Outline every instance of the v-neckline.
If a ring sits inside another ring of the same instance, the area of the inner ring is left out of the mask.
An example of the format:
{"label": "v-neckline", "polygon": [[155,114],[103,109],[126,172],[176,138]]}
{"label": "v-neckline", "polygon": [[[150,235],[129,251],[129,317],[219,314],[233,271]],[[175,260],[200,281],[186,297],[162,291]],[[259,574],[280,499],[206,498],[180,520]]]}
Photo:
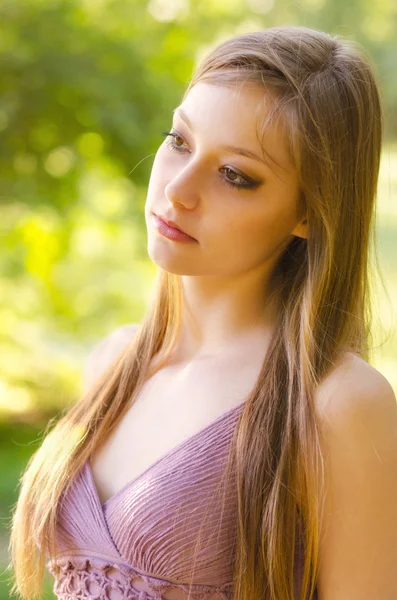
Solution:
{"label": "v-neckline", "polygon": [[167,451],[147,467],[145,470],[129,481],[119,490],[112,495],[108,500],[101,504],[101,502],[94,479],[90,458],[86,461],[86,465],[92,489],[94,493],[98,504],[103,512],[111,502],[122,495],[131,487],[154,469],[162,462],[185,447],[205,434],[210,429],[229,416],[235,413],[245,405],[248,400],[244,400],[243,402],[225,411],[202,428],[185,439]]}

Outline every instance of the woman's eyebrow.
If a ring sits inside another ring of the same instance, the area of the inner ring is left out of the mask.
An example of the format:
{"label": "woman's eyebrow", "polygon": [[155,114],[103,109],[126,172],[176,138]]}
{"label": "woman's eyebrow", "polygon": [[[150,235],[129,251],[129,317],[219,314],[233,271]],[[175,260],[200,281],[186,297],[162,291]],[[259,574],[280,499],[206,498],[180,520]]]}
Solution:
{"label": "woman's eyebrow", "polygon": [[[245,148],[237,146],[231,145],[224,145],[220,147],[221,149],[232,152],[236,154],[242,155],[262,163],[266,166],[271,169],[269,163],[259,156],[253,152]],[[173,114],[176,114],[188,125],[192,132],[195,131],[189,118],[182,108],[178,107],[173,110]],[[272,161],[279,166],[279,163],[270,155],[269,155]]]}

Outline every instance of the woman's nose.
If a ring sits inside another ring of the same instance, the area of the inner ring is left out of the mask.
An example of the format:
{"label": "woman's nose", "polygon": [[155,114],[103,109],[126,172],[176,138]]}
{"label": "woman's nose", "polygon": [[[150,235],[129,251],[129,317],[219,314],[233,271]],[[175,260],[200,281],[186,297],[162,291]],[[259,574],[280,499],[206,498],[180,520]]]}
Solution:
{"label": "woman's nose", "polygon": [[202,173],[200,176],[199,168],[191,163],[181,170],[169,181],[165,187],[165,194],[168,200],[172,203],[180,203],[190,208],[196,204],[199,200],[201,187],[200,184],[200,177],[202,181]]}

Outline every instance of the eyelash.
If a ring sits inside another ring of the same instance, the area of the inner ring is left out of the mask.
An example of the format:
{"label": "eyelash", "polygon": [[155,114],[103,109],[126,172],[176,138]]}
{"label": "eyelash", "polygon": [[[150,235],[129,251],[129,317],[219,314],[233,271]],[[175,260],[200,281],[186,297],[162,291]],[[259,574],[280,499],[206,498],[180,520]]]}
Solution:
{"label": "eyelash", "polygon": [[[227,185],[239,191],[247,190],[251,190],[259,186],[259,182],[248,182],[244,184],[237,184],[223,177],[220,179]],[[166,143],[170,150],[174,150],[178,152],[183,152],[184,150],[174,144],[174,142],[170,140],[177,137],[183,140],[182,136],[181,136],[175,132],[172,131],[168,132],[164,132],[161,134],[167,138]],[[226,166],[226,170],[235,174],[242,179],[244,179],[241,175],[232,169]]]}

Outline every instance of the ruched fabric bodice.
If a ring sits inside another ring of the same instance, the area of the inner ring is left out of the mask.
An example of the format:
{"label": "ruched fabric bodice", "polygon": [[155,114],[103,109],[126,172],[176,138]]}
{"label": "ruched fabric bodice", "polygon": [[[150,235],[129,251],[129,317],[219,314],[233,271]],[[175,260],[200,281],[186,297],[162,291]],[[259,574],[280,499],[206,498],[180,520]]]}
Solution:
{"label": "ruched fabric bodice", "polygon": [[[86,462],[66,494],[61,500],[57,526],[57,555],[55,563],[47,562],[47,568],[55,576],[53,591],[60,600],[186,600],[190,589],[191,600],[228,600],[232,599],[237,513],[235,479],[228,481],[226,500],[223,509],[218,485],[227,457],[234,428],[244,402],[222,414],[201,430],[169,451],[115,494],[104,505],[100,502],[89,461]],[[194,551],[198,552],[191,581]],[[298,561],[297,568],[297,582],[300,576]]]}

